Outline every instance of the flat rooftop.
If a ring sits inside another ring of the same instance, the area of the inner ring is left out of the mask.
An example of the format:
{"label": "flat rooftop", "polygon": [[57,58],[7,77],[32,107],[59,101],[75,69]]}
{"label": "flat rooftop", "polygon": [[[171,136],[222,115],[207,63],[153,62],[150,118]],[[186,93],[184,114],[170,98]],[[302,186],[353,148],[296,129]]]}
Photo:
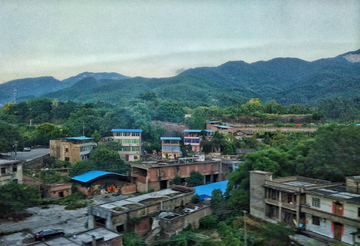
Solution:
{"label": "flat rooftop", "polygon": [[19,160],[6,160],[0,159],[0,165],[5,165],[14,164],[21,163],[21,161]]}
{"label": "flat rooftop", "polygon": [[157,167],[174,166],[183,165],[202,164],[219,162],[221,160],[208,160],[202,161],[186,162],[180,161],[184,158],[180,158],[180,160],[164,161],[163,160],[159,161],[149,161],[138,163],[131,163],[131,167],[134,167],[147,169]]}
{"label": "flat rooftop", "polygon": [[360,194],[350,193],[346,191],[346,186],[344,185],[336,185],[334,186],[329,186],[324,188],[314,189],[307,191],[307,193],[320,195],[333,198],[344,200],[356,203],[360,203]]}
{"label": "flat rooftop", "polygon": [[145,207],[148,205],[152,204],[165,200],[167,200],[173,197],[178,195],[187,193],[194,192],[194,190],[195,189],[183,187],[189,192],[184,192],[176,190],[170,189],[166,189],[157,191],[142,195],[129,198],[119,198],[119,200],[101,204],[95,206],[98,207],[119,212],[124,211],[128,211],[132,209],[143,207]]}

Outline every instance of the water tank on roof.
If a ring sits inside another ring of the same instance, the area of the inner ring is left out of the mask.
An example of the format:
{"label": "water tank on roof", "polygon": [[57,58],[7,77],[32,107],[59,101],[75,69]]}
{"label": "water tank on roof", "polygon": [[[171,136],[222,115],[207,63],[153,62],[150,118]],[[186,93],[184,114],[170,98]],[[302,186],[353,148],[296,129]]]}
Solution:
{"label": "water tank on roof", "polygon": [[205,155],[201,154],[196,154],[195,156],[197,161],[201,162],[205,161]]}

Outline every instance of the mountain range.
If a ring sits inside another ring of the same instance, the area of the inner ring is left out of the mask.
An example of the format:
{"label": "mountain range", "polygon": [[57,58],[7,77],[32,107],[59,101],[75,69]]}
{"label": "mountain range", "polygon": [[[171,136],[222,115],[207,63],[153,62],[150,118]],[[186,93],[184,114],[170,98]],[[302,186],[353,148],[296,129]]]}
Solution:
{"label": "mountain range", "polygon": [[243,61],[230,61],[216,67],[199,67],[186,70],[176,76],[167,78],[150,78],[136,77],[132,78],[116,73],[92,73],[86,72],[70,78],[60,81],[52,77],[29,78],[10,81],[0,85],[0,105],[13,100],[13,91],[17,88],[17,101],[23,101],[37,97],[47,97],[61,101],[70,100],[88,102],[95,102],[100,101],[112,103],[117,103],[123,99],[130,99],[136,97],[141,93],[152,91],[161,99],[171,99],[179,102],[184,106],[193,107],[201,105],[234,106],[239,102],[244,102],[250,98],[258,97],[263,101],[273,100],[286,105],[297,103],[302,104],[310,104],[318,102],[322,99],[338,97],[351,99],[359,97],[360,87],[360,50],[343,54],[333,58],[326,58],[310,62],[295,58],[277,58],[267,61],[260,61],[252,63],[247,63]]}

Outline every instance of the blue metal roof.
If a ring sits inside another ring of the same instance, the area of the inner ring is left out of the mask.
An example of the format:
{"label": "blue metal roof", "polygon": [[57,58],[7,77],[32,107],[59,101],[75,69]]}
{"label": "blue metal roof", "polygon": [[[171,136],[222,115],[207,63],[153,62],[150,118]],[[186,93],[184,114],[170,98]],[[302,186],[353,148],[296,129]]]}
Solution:
{"label": "blue metal roof", "polygon": [[182,139],[179,137],[160,137],[160,140],[176,140],[180,141]]}
{"label": "blue metal roof", "polygon": [[198,133],[202,131],[203,130],[194,130],[186,129],[182,132],[187,132],[191,133],[194,132]]}
{"label": "blue metal roof", "polygon": [[93,138],[82,136],[78,136],[80,137],[68,137],[65,139],[76,140],[92,140]]}
{"label": "blue metal roof", "polygon": [[209,130],[203,130],[206,132],[213,132],[215,131]]}
{"label": "blue metal roof", "polygon": [[111,132],[141,132],[144,130],[140,129],[112,129]]}
{"label": "blue metal roof", "polygon": [[76,176],[70,179],[81,182],[86,183],[92,180],[102,176],[111,174],[114,175],[123,176],[127,176],[122,174],[112,172],[100,171],[91,171],[84,174]]}
{"label": "blue metal roof", "polygon": [[222,125],[215,125],[216,127],[221,128],[228,129],[233,128],[233,127]]}
{"label": "blue metal roof", "polygon": [[220,189],[223,193],[226,191],[227,185],[229,181],[227,180],[225,181],[223,181],[209,184],[205,185],[197,186],[198,187],[193,187],[195,190],[195,194],[199,195],[200,196],[200,200],[201,202],[204,198],[211,197],[212,191],[216,189]]}

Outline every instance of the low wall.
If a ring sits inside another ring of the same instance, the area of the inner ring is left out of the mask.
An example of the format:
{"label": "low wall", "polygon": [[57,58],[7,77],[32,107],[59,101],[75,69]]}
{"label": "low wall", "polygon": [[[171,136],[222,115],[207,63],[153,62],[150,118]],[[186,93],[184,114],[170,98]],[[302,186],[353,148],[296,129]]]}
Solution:
{"label": "low wall", "polygon": [[136,193],[137,189],[137,188],[136,184],[129,184],[131,185],[127,185],[121,188],[121,194],[125,195],[128,194]]}
{"label": "low wall", "polygon": [[24,162],[23,166],[27,168],[36,169],[44,168],[43,167],[44,159],[50,156],[50,154],[46,154],[46,155],[30,160],[31,161]]}

